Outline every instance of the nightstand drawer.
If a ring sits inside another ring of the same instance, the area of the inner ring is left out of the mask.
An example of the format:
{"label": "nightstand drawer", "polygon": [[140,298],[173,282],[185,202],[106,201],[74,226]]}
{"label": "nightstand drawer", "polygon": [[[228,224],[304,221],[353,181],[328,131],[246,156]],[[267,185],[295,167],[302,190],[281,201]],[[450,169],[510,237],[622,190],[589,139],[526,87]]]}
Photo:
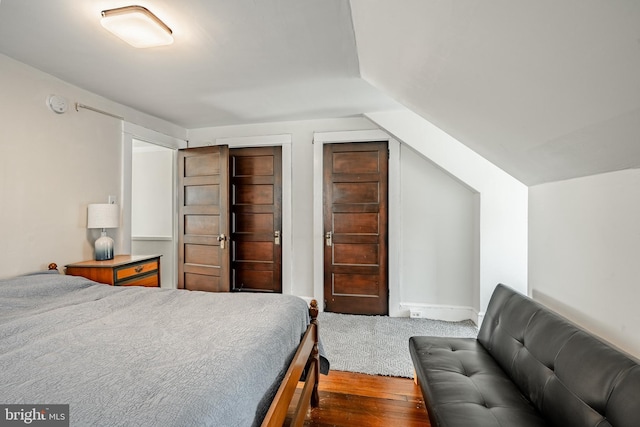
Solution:
{"label": "nightstand drawer", "polygon": [[155,287],[159,287],[159,279],[158,274],[152,274],[139,278],[135,278],[122,282],[117,282],[117,286],[138,286]]}
{"label": "nightstand drawer", "polygon": [[152,261],[131,266],[127,266],[116,270],[116,282],[119,282],[135,276],[140,276],[150,272],[158,270],[158,260],[152,260]]}

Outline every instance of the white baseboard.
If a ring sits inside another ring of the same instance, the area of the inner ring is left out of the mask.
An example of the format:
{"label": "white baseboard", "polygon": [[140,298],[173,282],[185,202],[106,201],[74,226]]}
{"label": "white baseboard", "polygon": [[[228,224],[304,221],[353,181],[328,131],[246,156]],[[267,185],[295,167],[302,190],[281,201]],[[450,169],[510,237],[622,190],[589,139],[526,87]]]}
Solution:
{"label": "white baseboard", "polygon": [[[412,311],[420,317],[432,319],[436,320],[453,321],[471,320],[480,327],[485,314],[484,312],[480,313],[471,307],[412,303],[400,303],[398,310],[389,314],[392,317],[410,317]],[[305,296],[300,296],[309,305],[314,298]],[[319,310],[323,311],[322,304],[319,303]]]}
{"label": "white baseboard", "polygon": [[419,317],[432,319],[436,320],[453,321],[472,320],[474,323],[479,324],[480,314],[472,307],[428,304],[410,303],[400,303],[400,309],[398,313],[398,317]]}

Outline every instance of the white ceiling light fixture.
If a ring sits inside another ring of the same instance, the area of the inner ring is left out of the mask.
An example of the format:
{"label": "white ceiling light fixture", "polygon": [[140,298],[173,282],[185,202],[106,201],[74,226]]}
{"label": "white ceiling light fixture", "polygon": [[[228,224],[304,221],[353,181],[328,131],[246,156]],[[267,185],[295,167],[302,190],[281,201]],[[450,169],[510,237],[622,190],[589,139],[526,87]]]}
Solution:
{"label": "white ceiling light fixture", "polygon": [[109,31],[129,44],[137,48],[145,48],[172,44],[174,40],[172,34],[172,30],[161,20],[145,7],[134,5],[106,10],[101,11],[102,18],[101,21],[102,26]]}

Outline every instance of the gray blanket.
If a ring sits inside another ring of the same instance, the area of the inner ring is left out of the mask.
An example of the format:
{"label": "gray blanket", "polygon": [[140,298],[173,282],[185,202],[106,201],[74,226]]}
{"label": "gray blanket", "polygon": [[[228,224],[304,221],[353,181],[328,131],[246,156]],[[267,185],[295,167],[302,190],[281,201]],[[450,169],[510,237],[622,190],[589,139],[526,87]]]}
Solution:
{"label": "gray blanket", "polygon": [[245,294],[220,294],[134,287],[112,287],[71,276],[43,274],[0,281],[0,403],[69,404],[71,425],[136,426],[247,426],[259,424],[265,413],[309,320],[307,305],[301,298],[284,295]]}

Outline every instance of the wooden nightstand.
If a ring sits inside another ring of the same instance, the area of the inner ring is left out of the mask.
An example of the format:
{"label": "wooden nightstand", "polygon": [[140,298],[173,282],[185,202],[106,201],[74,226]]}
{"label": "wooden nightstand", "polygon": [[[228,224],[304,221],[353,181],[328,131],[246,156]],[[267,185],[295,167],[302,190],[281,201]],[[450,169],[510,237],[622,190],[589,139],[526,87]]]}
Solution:
{"label": "wooden nightstand", "polygon": [[160,255],[148,255],[144,256],[126,255],[116,255],[113,260],[101,261],[97,261],[93,260],[70,264],[66,266],[66,275],[81,276],[94,281],[115,286],[135,286],[160,287]]}

